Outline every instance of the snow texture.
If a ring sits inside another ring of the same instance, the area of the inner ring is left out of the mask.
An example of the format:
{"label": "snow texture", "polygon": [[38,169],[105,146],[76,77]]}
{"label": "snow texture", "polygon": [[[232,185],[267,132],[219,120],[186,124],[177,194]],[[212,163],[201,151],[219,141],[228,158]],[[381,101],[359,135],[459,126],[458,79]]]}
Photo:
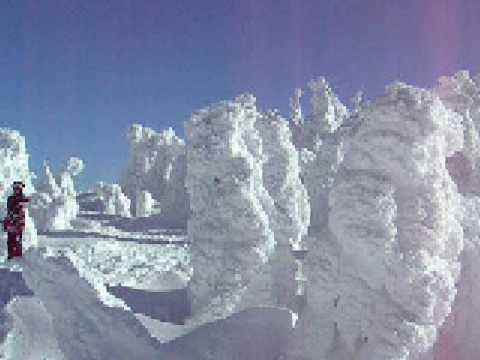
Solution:
{"label": "snow texture", "polygon": [[122,187],[125,193],[132,201],[132,211],[136,211],[137,198],[142,190],[149,191],[161,208],[161,213],[155,217],[166,227],[178,227],[185,228],[189,208],[188,199],[185,188],[185,173],[186,169],[185,154],[185,144],[183,140],[176,136],[171,127],[159,133],[150,128],[137,124],[133,124],[128,133],[128,138],[130,149],[127,171],[122,183]]}
{"label": "snow texture", "polygon": [[[8,196],[13,195],[13,188],[12,186],[14,181],[22,181],[25,185],[24,193],[28,198],[35,190],[32,183],[32,174],[29,170],[28,161],[29,157],[26,147],[25,139],[18,131],[4,128],[0,128],[0,202],[2,205],[0,208],[0,217],[3,221],[7,211],[6,205]],[[37,241],[37,231],[34,223],[29,213],[29,208],[32,205],[27,205],[26,210],[26,221],[22,244],[24,250],[36,245]],[[2,238],[1,242],[6,256],[6,242]]]}
{"label": "snow texture", "polygon": [[32,197],[31,212],[38,230],[44,232],[71,229],[71,221],[75,219],[79,212],[79,206],[76,198],[77,194],[75,188],[73,178],[81,173],[84,167],[82,160],[75,157],[72,157],[67,160],[57,182],[51,171],[48,162],[45,161],[43,165],[44,174],[40,181],[37,192]]}
{"label": "snow texture", "polygon": [[[187,172],[186,185],[190,198],[191,216],[188,221],[188,236],[191,243],[191,263],[194,270],[189,286],[191,296],[193,317],[190,321],[198,324],[226,317],[246,307],[247,300],[243,299],[254,278],[262,278],[266,280],[266,288],[262,289],[266,299],[271,299],[271,290],[269,284],[270,275],[265,264],[273,254],[275,242],[269,216],[273,211],[274,203],[263,185],[262,177],[263,167],[262,141],[255,127],[258,115],[254,97],[248,94],[240,96],[231,102],[222,102],[194,113],[185,124],[187,143]],[[249,294],[250,299],[261,299],[262,293]]]}
{"label": "snow texture", "polygon": [[435,345],[430,359],[439,360],[455,359],[462,360],[472,360],[477,359],[480,352],[480,346],[478,339],[480,332],[480,320],[478,316],[480,309],[480,288],[478,282],[478,277],[480,273],[479,257],[480,251],[480,192],[479,172],[480,144],[478,130],[480,126],[480,74],[472,79],[467,71],[460,71],[450,77],[441,77],[433,90],[441,99],[448,108],[456,112],[462,119],[464,131],[464,148],[451,156],[447,162],[448,169],[458,186],[460,192],[464,195],[462,206],[464,213],[463,222],[465,242],[465,248],[462,254],[462,271],[457,285],[458,293],[451,313],[442,329],[438,341]]}
{"label": "snow texture", "polygon": [[136,209],[136,216],[139,217],[148,217],[152,215],[153,214],[155,201],[152,196],[150,192],[144,190],[139,193],[139,194],[137,198]]}
{"label": "snow texture", "polygon": [[109,184],[101,181],[96,184],[95,189],[98,199],[102,203],[101,207],[100,212],[104,214],[111,215],[116,215],[124,217],[130,217],[130,210],[131,202],[125,194],[123,194],[121,187],[117,184]]}
{"label": "snow texture", "polygon": [[[437,329],[441,326],[449,312],[456,293],[455,284],[460,269],[459,256],[463,248],[462,216],[459,194],[445,167],[445,159],[462,148],[463,142],[461,119],[454,113],[445,108],[439,99],[428,92],[400,83],[394,83],[388,87],[385,95],[366,108],[361,116],[365,119],[346,145],[346,153],[329,196],[329,229],[311,245],[305,268],[310,283],[308,289],[308,307],[299,327],[303,337],[304,349],[312,359],[323,353],[330,359],[407,359],[425,351],[435,342]],[[322,328],[331,321],[331,343],[318,339],[318,319],[323,319]]]}
{"label": "snow texture", "polygon": [[[15,298],[0,313],[0,357],[34,359],[35,352],[51,358],[88,359],[119,357],[150,359],[163,355],[173,359],[251,359],[317,360],[478,360],[480,328],[480,264],[480,184],[477,164],[480,156],[480,79],[462,71],[451,77],[442,77],[432,90],[423,90],[397,82],[388,86],[385,95],[370,103],[359,93],[353,98],[353,110],[346,110],[323,78],[311,82],[313,115],[304,117],[301,107],[301,89],[291,98],[291,120],[288,124],[276,112],[258,113],[253,95],[246,95],[199,110],[185,124],[187,145],[170,130],[159,133],[136,124],[129,130],[130,158],[123,188],[132,201],[130,205],[118,186],[104,184],[96,194],[76,194],[73,180],[83,169],[83,161],[73,157],[56,180],[45,162],[43,180],[33,189],[24,139],[15,131],[0,129],[0,200],[5,202],[14,180],[25,181],[27,194],[34,193],[32,211],[39,229],[67,229],[75,221],[85,226],[85,233],[97,231],[97,240],[75,231],[78,239],[47,236],[43,248],[33,249],[23,259],[23,277],[34,296]],[[183,288],[188,282],[193,314],[185,325],[165,324],[146,315],[132,314],[134,306],[110,292],[111,285],[149,292]],[[293,259],[288,245],[305,242],[309,251],[302,267],[307,279],[306,304],[287,337],[287,311],[258,305],[291,305]],[[147,219],[162,220],[169,226],[185,224],[190,245],[156,245],[158,233],[132,233]],[[35,243],[36,235],[33,222],[27,218],[27,244]],[[90,213],[76,219],[79,198]],[[121,219],[130,207],[141,218]],[[170,342],[164,349],[148,335]],[[100,217],[99,208],[114,215]]]}
{"label": "snow texture", "polygon": [[[310,198],[311,216],[309,233],[319,233],[328,223],[328,195],[343,157],[343,138],[340,127],[349,116],[349,112],[336,96],[324,78],[320,78],[309,83],[310,88],[313,94],[310,100],[313,107],[313,114],[303,122],[299,122],[292,117],[290,123],[293,142],[300,155],[301,177]],[[294,114],[302,111],[296,110]]]}
{"label": "snow texture", "polygon": [[262,151],[266,158],[263,164],[263,184],[274,202],[273,213],[269,214],[270,224],[273,231],[276,243],[275,253],[270,263],[272,267],[272,286],[273,296],[277,305],[289,306],[293,300],[296,288],[295,276],[296,264],[291,249],[291,241],[299,242],[307,233],[310,222],[310,208],[309,199],[305,188],[300,179],[300,170],[298,153],[291,141],[291,134],[287,121],[274,111],[259,116],[254,126],[259,132],[262,142]]}

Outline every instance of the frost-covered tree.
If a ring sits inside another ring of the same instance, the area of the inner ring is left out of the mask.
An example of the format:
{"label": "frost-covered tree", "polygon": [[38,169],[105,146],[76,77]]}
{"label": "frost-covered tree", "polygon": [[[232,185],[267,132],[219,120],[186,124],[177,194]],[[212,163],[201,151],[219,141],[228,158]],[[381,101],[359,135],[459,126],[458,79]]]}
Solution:
{"label": "frost-covered tree", "polygon": [[59,183],[61,191],[64,195],[74,197],[77,195],[75,189],[73,178],[79,175],[84,169],[84,165],[83,160],[76,157],[70,157],[67,161],[60,175],[59,179]]}
{"label": "frost-covered tree", "polygon": [[152,194],[154,200],[158,203],[162,210],[161,214],[157,215],[159,222],[162,226],[185,227],[188,214],[188,199],[185,187],[185,173],[186,169],[185,150],[185,144],[183,140],[176,136],[172,128],[157,132],[150,128],[135,123],[129,130],[128,135],[130,150],[127,171],[122,183],[122,187],[125,193],[132,201],[131,207],[134,214],[138,195],[144,190]]}
{"label": "frost-covered tree", "polygon": [[310,81],[309,86],[313,94],[310,102],[313,108],[313,114],[307,118],[301,125],[297,125],[292,121],[290,121],[293,142],[299,154],[302,181],[306,188],[310,201],[311,210],[310,233],[318,233],[326,226],[328,219],[328,195],[339,166],[343,158],[343,134],[341,126],[350,116],[348,109],[340,101],[324,78]]}
{"label": "frost-covered tree", "polygon": [[142,190],[137,197],[136,212],[136,216],[139,217],[147,217],[152,215],[155,201],[152,196],[151,193],[145,190]]}
{"label": "frost-covered tree", "polygon": [[439,96],[446,107],[454,111],[461,117],[463,122],[464,148],[458,151],[447,160],[447,167],[463,195],[462,207],[464,211],[463,225],[464,229],[465,246],[461,257],[462,269],[460,277],[457,284],[458,292],[452,311],[442,329],[438,340],[429,359],[442,360],[454,358],[460,360],[476,359],[480,351],[478,336],[480,332],[480,322],[478,315],[480,308],[480,290],[478,279],[480,272],[479,258],[480,250],[480,227],[478,222],[480,211],[479,151],[480,147],[479,135],[480,123],[480,74],[472,79],[467,71],[460,71],[450,77],[441,77],[432,91]]}
{"label": "frost-covered tree", "polygon": [[72,157],[67,160],[57,181],[53,175],[47,161],[43,165],[44,174],[39,183],[38,191],[32,196],[31,213],[39,230],[44,231],[65,230],[71,228],[71,221],[76,218],[79,212],[79,206],[76,196],[77,195],[74,184],[74,177],[78,176],[83,170],[84,166],[82,159]]}
{"label": "frost-covered tree", "polygon": [[463,147],[461,120],[457,114],[445,108],[441,101],[430,93],[401,83],[395,83],[387,87],[387,94],[363,111],[364,120],[347,145],[347,151],[329,197],[329,227],[310,245],[305,267],[309,282],[307,306],[299,323],[291,353],[300,352],[312,359],[327,357],[334,353],[342,353],[345,359],[406,359],[427,350],[435,341],[437,331],[449,313],[456,293],[455,284],[460,269],[459,256],[463,248],[462,215],[460,198],[455,185],[445,167],[445,159]]}
{"label": "frost-covered tree", "polygon": [[263,164],[263,184],[274,202],[273,214],[269,214],[271,226],[274,233],[276,244],[275,254],[270,262],[272,267],[273,297],[278,305],[290,305],[295,292],[296,284],[294,276],[296,268],[295,260],[292,254],[290,243],[292,241],[298,242],[306,235],[310,221],[310,205],[306,190],[300,179],[300,169],[298,153],[291,141],[291,134],[287,121],[274,111],[259,116],[255,124],[262,140],[262,151],[266,158]]}
{"label": "frost-covered tree", "polygon": [[[187,170],[186,185],[190,198],[191,215],[188,221],[188,236],[191,242],[191,264],[194,272],[189,285],[192,301],[192,318],[189,322],[197,324],[226,317],[234,312],[246,307],[256,300],[261,302],[261,293],[249,294],[249,288],[253,280],[259,278],[268,279],[269,275],[266,263],[274,251],[274,237],[269,220],[274,204],[263,184],[262,177],[263,169],[262,141],[255,127],[258,115],[255,104],[255,98],[250,95],[243,95],[231,102],[222,102],[194,113],[185,124],[187,144]],[[267,280],[267,288],[262,291],[268,300],[271,296]]]}
{"label": "frost-covered tree", "polygon": [[96,184],[95,191],[98,198],[102,204],[102,209],[99,210],[104,214],[113,215],[117,215],[125,217],[130,217],[130,200],[122,191],[120,185],[116,184],[109,184],[101,181]]}
{"label": "frost-covered tree", "polygon": [[301,98],[303,94],[301,89],[296,87],[293,97],[290,98],[290,120],[296,125],[302,125],[304,121],[301,104]]}

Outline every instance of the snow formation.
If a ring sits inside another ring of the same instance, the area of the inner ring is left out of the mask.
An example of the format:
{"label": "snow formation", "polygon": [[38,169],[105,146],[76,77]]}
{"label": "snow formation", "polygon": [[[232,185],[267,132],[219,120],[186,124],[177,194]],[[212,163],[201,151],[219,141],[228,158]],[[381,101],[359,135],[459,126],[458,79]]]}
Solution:
{"label": "snow formation", "polygon": [[[434,343],[437,331],[449,313],[456,293],[455,284],[460,269],[459,256],[463,248],[463,240],[461,203],[457,188],[445,166],[445,159],[463,147],[463,137],[460,117],[446,108],[440,100],[429,92],[400,83],[394,83],[388,87],[385,95],[363,110],[362,122],[345,144],[345,156],[337,174],[329,199],[330,210],[328,227],[310,248],[305,268],[310,283],[307,310],[299,325],[303,340],[303,351],[313,359],[323,352],[328,359],[336,359],[338,355],[348,359],[407,359],[425,351]],[[330,322],[330,328],[325,330],[332,342],[319,339],[319,321],[325,326]]]}
{"label": "snow formation", "polygon": [[275,112],[259,115],[255,127],[258,131],[262,141],[262,151],[265,157],[263,164],[263,184],[274,202],[273,212],[269,216],[276,243],[275,254],[270,262],[272,267],[272,294],[277,304],[285,306],[291,305],[296,288],[295,276],[296,264],[291,249],[291,241],[298,242],[306,235],[310,221],[310,208],[309,199],[305,187],[300,180],[300,169],[298,153],[291,140],[291,132],[287,121]]}
{"label": "snow formation", "polygon": [[100,212],[104,214],[112,215],[116,215],[124,217],[130,217],[130,210],[131,202],[125,194],[123,194],[121,187],[117,184],[109,184],[101,181],[96,184],[95,188],[95,192],[97,195],[97,197],[101,204],[100,208]]}
{"label": "snow formation", "polygon": [[477,359],[480,352],[480,346],[478,339],[480,332],[480,320],[478,316],[480,309],[480,287],[478,281],[478,277],[480,273],[479,257],[480,251],[480,225],[478,220],[480,215],[480,182],[479,177],[480,143],[479,139],[480,115],[480,74],[472,79],[467,71],[460,71],[450,77],[441,77],[432,91],[437,94],[448,108],[454,111],[461,117],[464,130],[464,148],[452,155],[447,161],[447,167],[458,186],[459,190],[463,195],[463,202],[462,206],[464,213],[463,221],[465,245],[461,260],[462,266],[460,278],[457,285],[458,293],[452,311],[443,327],[438,341],[435,345],[431,359],[440,360],[452,359],[467,360]]}
{"label": "snow formation", "polygon": [[48,162],[45,161],[43,165],[44,174],[38,186],[38,191],[32,197],[31,212],[37,227],[39,231],[51,231],[71,229],[71,221],[77,217],[79,210],[73,178],[78,175],[83,171],[84,165],[82,160],[75,157],[71,157],[67,161],[57,181],[51,171]]}
{"label": "snow formation", "polygon": [[154,212],[154,209],[155,201],[152,196],[150,192],[144,190],[142,191],[141,191],[137,197],[136,206],[136,216],[139,217],[147,217],[151,216]]}
{"label": "snow formation", "polygon": [[130,151],[126,175],[122,183],[122,187],[125,193],[132,201],[132,212],[136,211],[137,198],[141,191],[149,191],[162,210],[157,216],[166,227],[180,227],[185,228],[189,209],[188,200],[184,184],[186,167],[185,156],[185,144],[183,140],[176,136],[174,131],[170,128],[161,132],[157,132],[150,128],[137,124],[133,124],[128,133]]}
{"label": "snow formation", "polygon": [[[311,216],[309,233],[319,233],[328,222],[328,195],[343,157],[343,141],[340,127],[349,116],[349,112],[336,96],[324,78],[320,78],[309,83],[310,88],[313,94],[310,102],[313,108],[313,115],[303,121],[298,119],[301,112],[299,99],[291,100],[292,106],[290,125],[294,144],[300,154],[301,177],[310,198]],[[297,89],[296,96],[298,98],[301,93]]]}
{"label": "snow formation", "polygon": [[[13,195],[13,190],[12,185],[14,181],[22,181],[25,185],[25,194],[28,198],[31,193],[35,191],[32,182],[32,174],[29,170],[28,161],[29,157],[26,147],[25,138],[17,131],[0,127],[0,204],[0,218],[3,220],[7,212],[6,204],[8,196]],[[35,225],[29,213],[29,209],[32,205],[28,205],[26,209],[26,217],[25,232],[23,236],[23,249],[25,250],[32,246],[35,246],[37,242],[37,234]],[[6,239],[1,241],[6,255]]]}
{"label": "snow formation", "polygon": [[[269,279],[266,263],[273,253],[275,242],[269,215],[273,211],[274,203],[263,184],[262,175],[263,158],[261,137],[255,127],[258,115],[254,97],[250,95],[243,95],[230,102],[222,102],[194,113],[185,124],[187,143],[187,169],[186,186],[189,194],[191,213],[187,226],[188,236],[191,242],[191,262],[193,273],[189,286],[192,297],[192,311],[193,317],[190,321],[198,324],[226,317],[247,306],[243,298],[254,278]],[[268,287],[263,290],[267,300],[271,298],[271,291]],[[254,297],[262,295],[258,293]]]}

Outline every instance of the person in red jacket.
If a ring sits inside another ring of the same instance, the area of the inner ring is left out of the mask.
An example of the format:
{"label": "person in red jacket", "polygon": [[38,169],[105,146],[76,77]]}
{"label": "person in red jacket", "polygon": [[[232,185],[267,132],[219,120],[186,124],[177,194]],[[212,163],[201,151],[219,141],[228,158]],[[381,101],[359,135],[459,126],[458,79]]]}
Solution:
{"label": "person in red jacket", "polygon": [[8,239],[7,243],[8,251],[8,258],[9,260],[16,256],[22,256],[22,238],[25,227],[25,206],[30,200],[24,196],[23,191],[25,185],[19,181],[15,181],[13,184],[13,195],[10,195],[7,200],[7,215],[4,221],[4,229],[8,234]]}

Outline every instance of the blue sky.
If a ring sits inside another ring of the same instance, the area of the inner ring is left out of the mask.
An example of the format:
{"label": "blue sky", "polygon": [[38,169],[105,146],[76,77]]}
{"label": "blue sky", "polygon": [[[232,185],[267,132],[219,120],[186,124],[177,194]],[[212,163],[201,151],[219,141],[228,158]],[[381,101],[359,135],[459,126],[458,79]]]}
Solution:
{"label": "blue sky", "polygon": [[[50,159],[55,171],[70,156],[78,156],[86,162],[86,170],[79,180],[81,189],[99,180],[116,181],[127,160],[128,148],[125,134],[131,123],[138,122],[158,130],[171,126],[183,138],[183,123],[193,111],[218,101],[232,98],[245,91],[253,92],[261,109],[276,108],[286,115],[288,111],[288,99],[295,87],[305,88],[309,79],[324,75],[343,101],[347,103],[354,92],[361,89],[371,98],[381,94],[385,85],[396,79],[424,87],[431,87],[438,76],[451,74],[461,68],[480,73],[480,3],[476,0],[329,0],[211,0],[199,1],[168,0],[3,0],[0,13],[0,126],[18,129],[26,137],[32,171],[39,171],[43,159]],[[307,92],[304,102],[306,112],[310,111]]]}

